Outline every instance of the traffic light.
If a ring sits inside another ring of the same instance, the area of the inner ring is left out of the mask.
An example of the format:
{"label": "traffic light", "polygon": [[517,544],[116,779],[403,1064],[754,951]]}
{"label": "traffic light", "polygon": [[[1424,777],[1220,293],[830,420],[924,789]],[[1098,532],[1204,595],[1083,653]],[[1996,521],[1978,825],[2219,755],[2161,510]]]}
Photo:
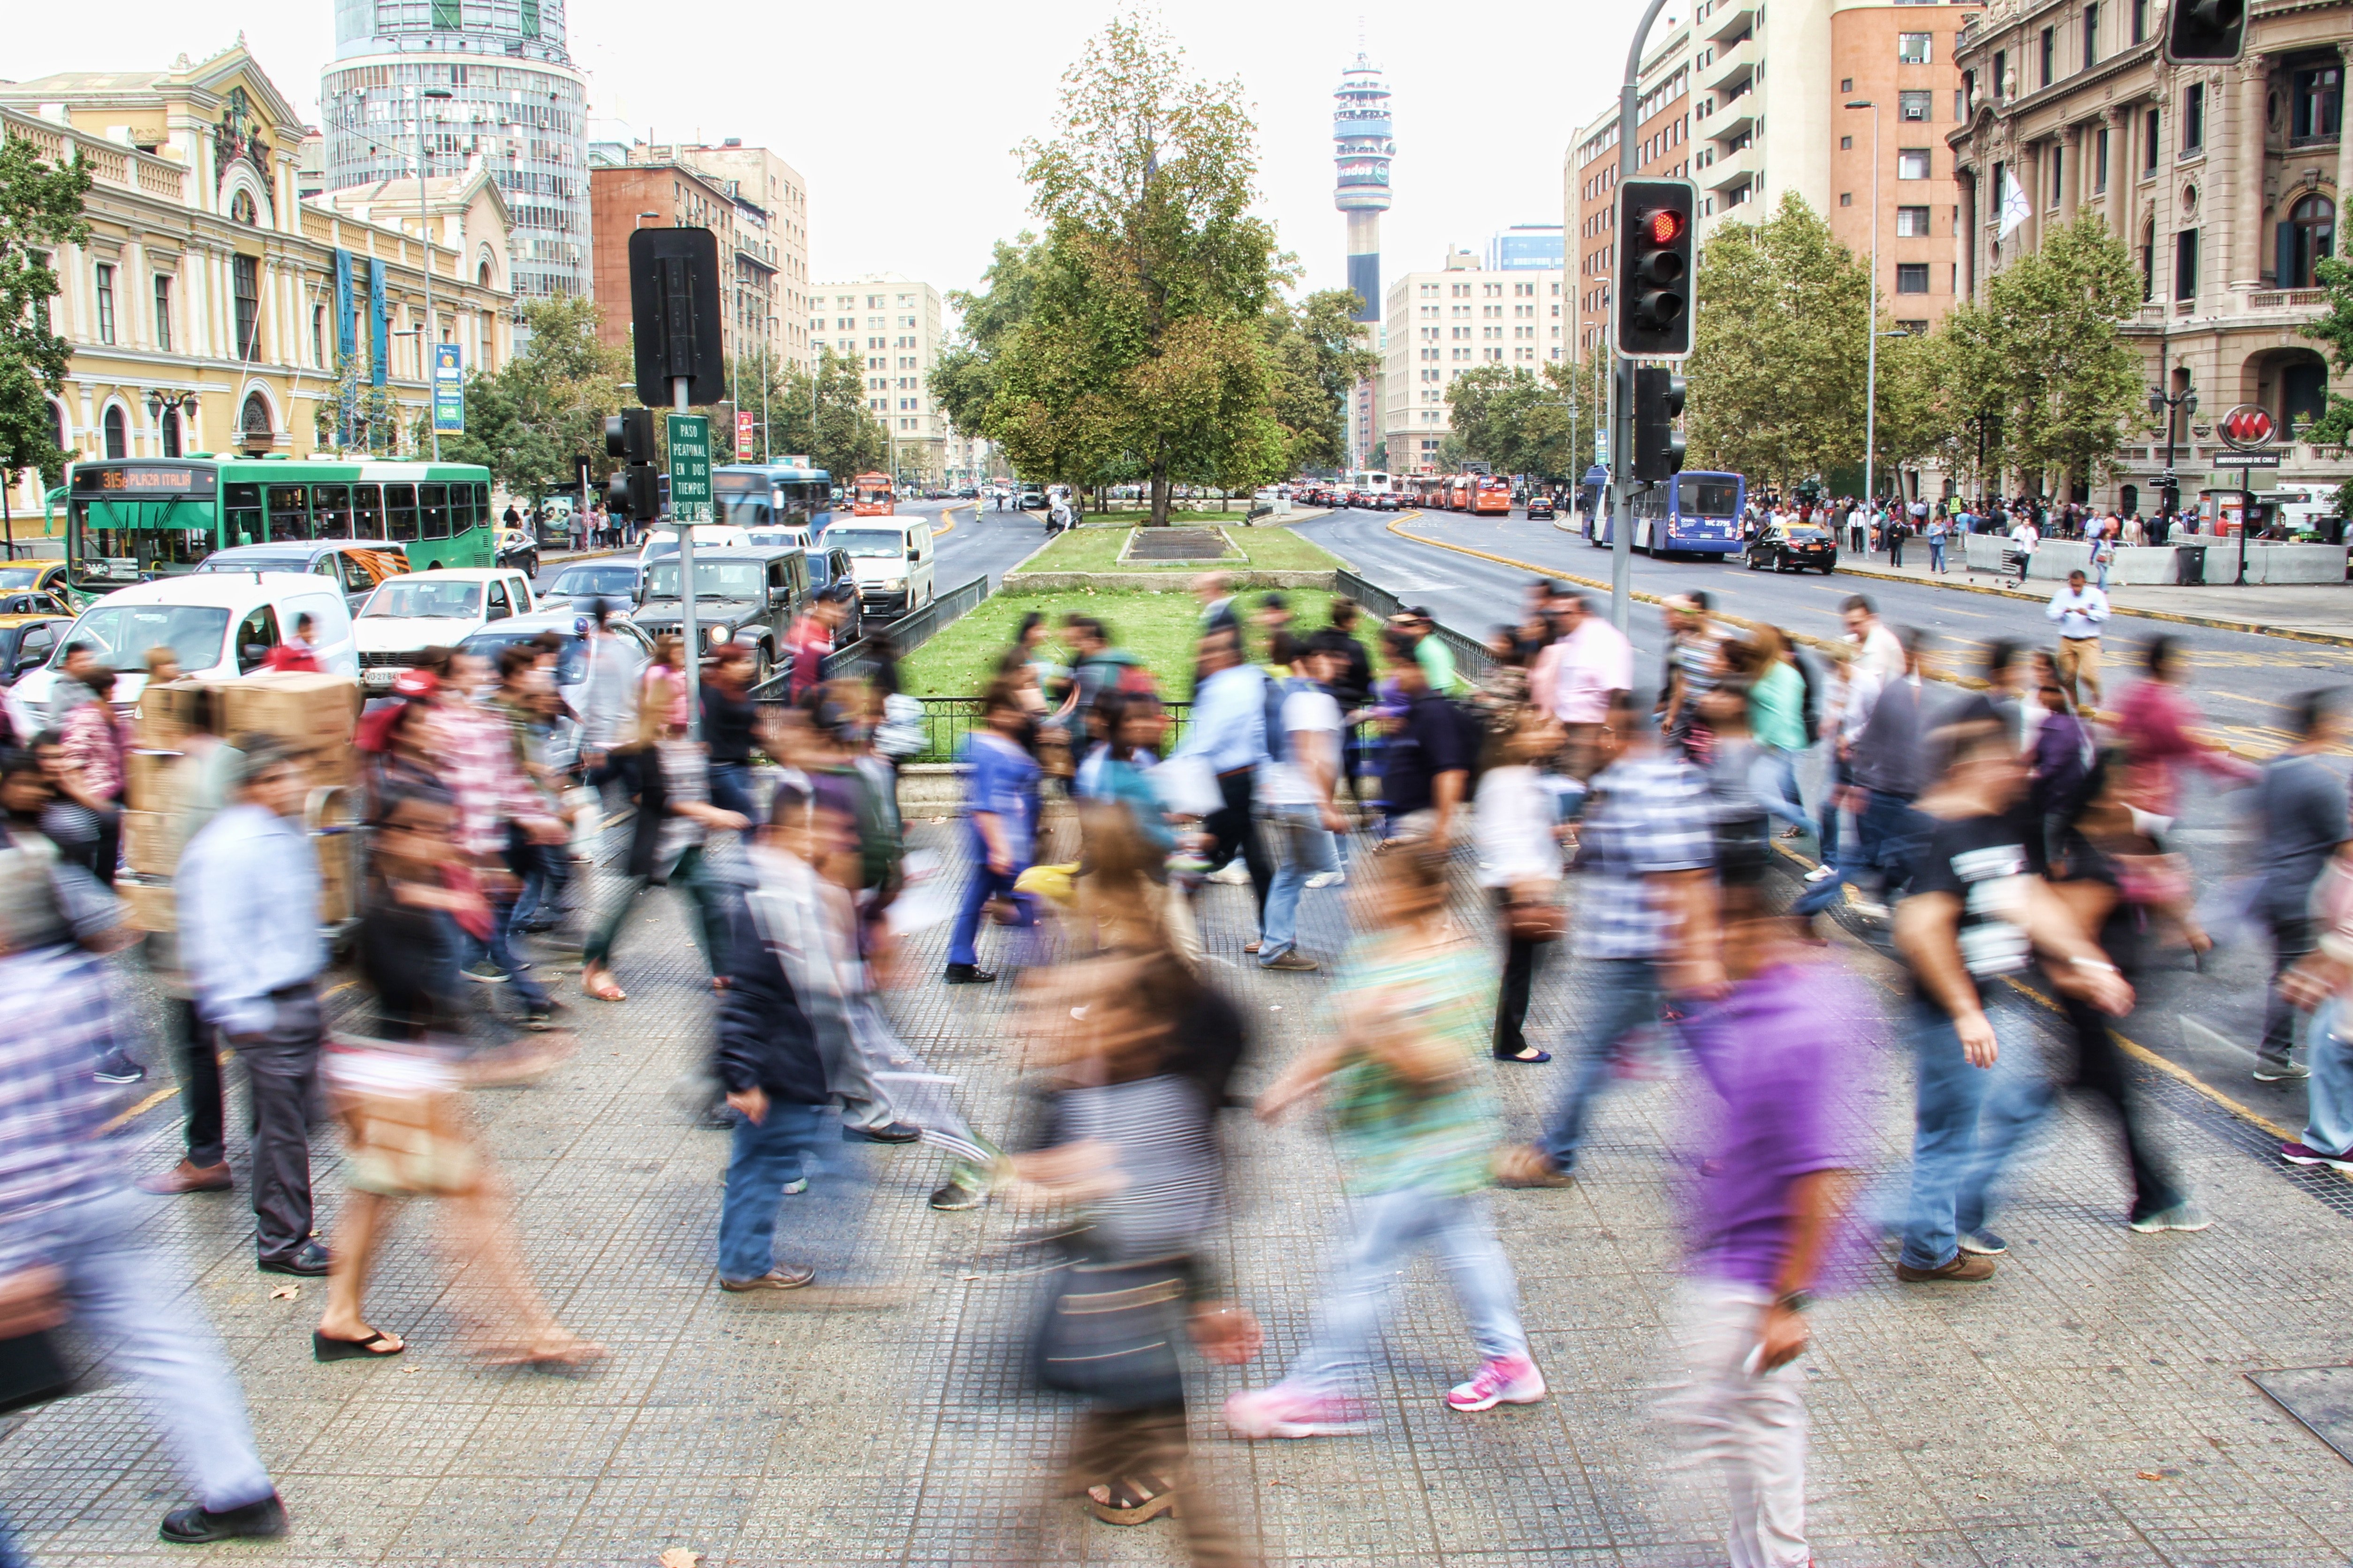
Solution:
{"label": "traffic light", "polygon": [[1692,183],[1677,180],[1628,180],[1619,186],[1618,240],[1614,287],[1617,301],[1616,349],[1623,356],[1640,359],[1683,358],[1691,353],[1695,197]]}
{"label": "traffic light", "polygon": [[2172,63],[2187,63],[2239,60],[2242,52],[2246,10],[2244,0],[2172,0],[2167,33],[2165,58]]}
{"label": "traffic light", "polygon": [[699,406],[717,403],[725,396],[726,376],[723,355],[722,323],[724,298],[721,290],[716,237],[709,228],[651,227],[633,230],[628,246],[635,374],[639,397],[648,405],[672,405],[674,379],[688,380],[687,404]]}
{"label": "traffic light", "polygon": [[1685,378],[1666,368],[1640,367],[1635,370],[1632,412],[1633,434],[1630,475],[1635,481],[1651,482],[1669,479],[1684,466],[1685,439],[1673,424],[1683,410],[1686,394]]}
{"label": "traffic light", "polygon": [[640,407],[626,409],[605,419],[605,441],[607,454],[623,461],[607,481],[607,502],[614,513],[634,521],[650,521],[659,514],[659,474],[654,467],[653,416],[650,409]]}

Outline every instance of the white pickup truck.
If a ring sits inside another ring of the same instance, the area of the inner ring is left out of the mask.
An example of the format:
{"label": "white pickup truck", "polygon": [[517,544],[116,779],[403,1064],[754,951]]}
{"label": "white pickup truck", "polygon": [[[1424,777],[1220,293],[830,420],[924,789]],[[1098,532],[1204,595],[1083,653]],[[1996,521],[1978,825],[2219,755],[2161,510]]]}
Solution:
{"label": "white pickup truck", "polygon": [[436,569],[390,578],[372,593],[352,626],[364,689],[375,695],[389,689],[404,670],[420,664],[425,650],[435,646],[452,647],[485,626],[514,616],[531,614],[538,607],[529,579],[518,570],[478,569]]}

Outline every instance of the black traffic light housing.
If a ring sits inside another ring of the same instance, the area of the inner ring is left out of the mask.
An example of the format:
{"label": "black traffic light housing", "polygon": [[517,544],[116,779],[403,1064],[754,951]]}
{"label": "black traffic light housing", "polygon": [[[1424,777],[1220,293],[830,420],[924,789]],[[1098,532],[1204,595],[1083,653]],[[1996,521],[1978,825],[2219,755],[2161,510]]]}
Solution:
{"label": "black traffic light housing", "polygon": [[659,514],[659,476],[651,462],[655,454],[652,410],[642,407],[625,409],[604,421],[607,454],[622,461],[607,481],[607,502],[613,512],[634,521],[651,521]]}
{"label": "black traffic light housing", "polygon": [[688,404],[702,406],[723,401],[726,392],[722,341],[722,297],[716,237],[707,228],[638,228],[629,237],[628,254],[635,374],[638,395],[648,405],[672,406],[674,377],[689,379]]}
{"label": "black traffic light housing", "polygon": [[1666,368],[1639,367],[1633,372],[1633,433],[1630,477],[1640,483],[1669,479],[1684,466],[1685,437],[1674,427],[1685,404],[1686,384],[1683,377]]}
{"label": "black traffic light housing", "polygon": [[2237,61],[2242,54],[2246,16],[2245,0],[2172,0],[2168,19],[2165,58],[2172,63]]}
{"label": "black traffic light housing", "polygon": [[1687,180],[1627,180],[1619,186],[1617,265],[1612,285],[1616,300],[1616,347],[1620,355],[1640,359],[1683,358],[1691,353],[1695,249],[1695,187]]}

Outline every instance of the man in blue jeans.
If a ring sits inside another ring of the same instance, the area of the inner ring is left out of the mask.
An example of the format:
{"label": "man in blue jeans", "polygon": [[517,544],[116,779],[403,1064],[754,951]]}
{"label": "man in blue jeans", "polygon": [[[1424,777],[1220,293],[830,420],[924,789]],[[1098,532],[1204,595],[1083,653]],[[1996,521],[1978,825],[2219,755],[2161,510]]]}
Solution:
{"label": "man in blue jeans", "polygon": [[2133,991],[2064,903],[2031,869],[2017,820],[2009,809],[2026,784],[2026,763],[1998,723],[1979,721],[1956,727],[1947,770],[1918,805],[1927,828],[1909,897],[1896,912],[1894,944],[1912,968],[1914,984],[1908,1018],[1916,1061],[1914,1169],[1895,1274],[1905,1283],[1989,1279],[2007,1242],[1986,1226],[1994,1184],[2012,1152],[2049,1109],[2053,1089],[2040,1071],[2012,980],[2042,952],[2057,987],[2114,1016],[2131,1008]]}
{"label": "man in blue jeans", "polygon": [[1601,1090],[1619,1042],[1658,1018],[1667,994],[1713,994],[1723,989],[1723,970],[1715,951],[1715,843],[1705,779],[1677,755],[1661,751],[1647,718],[1627,692],[1617,693],[1596,744],[1603,767],[1594,777],[1582,828],[1577,868],[1585,874],[1572,942],[1591,986],[1572,1080],[1537,1144],[1507,1152],[1500,1171],[1508,1185],[1560,1184],[1573,1174],[1593,1101]]}
{"label": "man in blue jeans", "polygon": [[[1838,875],[1817,880],[1794,906],[1794,913],[1808,917],[1824,910],[1842,896],[1849,880],[1859,881],[1876,869],[1886,899],[1893,900],[1907,882],[1921,828],[1913,806],[1924,776],[1926,735],[1920,661],[1924,639],[1918,631],[1907,627],[1900,636],[1904,669],[1873,698],[1869,717],[1852,742],[1846,759],[1849,805],[1856,818],[1854,842],[1841,848]],[[1886,905],[1857,900],[1855,911],[1874,918],[1885,918]]]}
{"label": "man in blue jeans", "polygon": [[971,732],[963,757],[971,769],[967,782],[967,848],[973,864],[951,935],[944,976],[946,984],[988,984],[997,976],[977,966],[976,941],[982,911],[994,900],[1012,900],[1023,912],[1018,923],[1028,925],[1027,896],[1014,893],[1014,882],[1032,860],[1040,767],[1016,738],[1028,721],[1009,684],[999,679],[982,699],[984,729]]}
{"label": "man in blue jeans", "polygon": [[1345,830],[1346,821],[1334,805],[1343,715],[1328,687],[1341,662],[1330,647],[1311,646],[1278,631],[1271,661],[1291,673],[1276,681],[1268,700],[1270,761],[1261,768],[1258,790],[1266,810],[1265,826],[1279,856],[1262,920],[1259,965],[1271,970],[1314,971],[1318,963],[1297,951],[1297,905],[1311,878],[1337,868],[1335,835]]}

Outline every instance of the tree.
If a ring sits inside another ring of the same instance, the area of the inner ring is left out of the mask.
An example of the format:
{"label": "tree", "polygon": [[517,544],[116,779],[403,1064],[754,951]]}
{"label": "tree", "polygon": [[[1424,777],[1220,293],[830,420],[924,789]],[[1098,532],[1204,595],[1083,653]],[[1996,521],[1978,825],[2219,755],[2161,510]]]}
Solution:
{"label": "tree", "polygon": [[1152,523],[1166,523],[1173,479],[1245,487],[1282,472],[1285,436],[1275,416],[1262,319],[1284,275],[1271,226],[1250,211],[1256,198],[1254,133],[1236,81],[1213,85],[1186,77],[1179,51],[1155,22],[1136,14],[1113,19],[1064,77],[1057,135],[1019,148],[1035,212],[1045,222],[1044,256],[1027,272],[1034,287],[990,366],[996,379],[983,426],[1027,477],[1086,485],[1126,467],[1149,479]]}
{"label": "tree", "polygon": [[2106,477],[2116,446],[2145,399],[2139,357],[2117,328],[2140,304],[2140,280],[2126,248],[2096,214],[2047,230],[2038,249],[2009,263],[1986,281],[1986,310],[1995,324],[2002,386],[2001,450],[2010,466],[2031,476],[2056,475],[2062,488]]}
{"label": "tree", "polygon": [[1872,291],[1869,272],[1799,196],[1789,192],[1767,223],[1721,225],[1704,247],[1697,270],[1694,353],[1689,363],[1688,441],[1693,467],[1735,470],[1786,488],[1800,479],[1862,463],[1863,444],[1866,331]]}
{"label": "tree", "polygon": [[1467,455],[1487,462],[1495,473],[1530,476],[1550,483],[1564,480],[1583,470],[1583,461],[1591,451],[1591,415],[1580,408],[1577,448],[1571,449],[1570,391],[1575,367],[1546,364],[1541,374],[1524,366],[1489,363],[1457,378],[1446,391],[1451,426]]}
{"label": "tree", "polygon": [[[2316,263],[2315,279],[2327,291],[2328,312],[2303,327],[2304,334],[2327,345],[2330,369],[2340,376],[2353,372],[2353,266],[2333,256]],[[2331,392],[2322,416],[2302,434],[2305,440],[2319,444],[2342,446],[2353,440],[2353,398]]]}
{"label": "tree", "polygon": [[551,490],[568,489],[577,483],[576,458],[588,455],[593,477],[606,476],[613,466],[604,448],[603,420],[622,406],[630,364],[627,351],[604,344],[598,334],[600,307],[584,297],[550,297],[525,304],[522,317],[531,334],[526,348],[491,375],[471,375],[467,382],[468,431],[441,442],[444,459],[487,465],[503,487],[540,502]]}
{"label": "tree", "polygon": [[952,290],[947,298],[961,318],[957,341],[938,358],[928,378],[930,391],[956,433],[966,437],[986,437],[987,414],[997,389],[997,362],[1029,316],[1040,271],[1051,262],[1045,247],[1030,231],[1024,230],[1012,241],[997,240],[980,291]]}
{"label": "tree", "polygon": [[1378,357],[1366,343],[1365,329],[1351,319],[1358,296],[1345,289],[1311,293],[1293,305],[1278,302],[1269,307],[1265,320],[1271,374],[1273,417],[1282,431],[1285,475],[1340,466],[1346,456],[1349,403],[1357,384],[1375,374]]}
{"label": "tree", "polygon": [[20,468],[36,468],[47,484],[58,482],[68,456],[53,437],[52,397],[60,395],[71,350],[66,339],[53,329],[49,302],[59,291],[59,281],[48,260],[53,247],[86,243],[90,235],[82,206],[93,175],[79,153],[69,163],[48,164],[28,139],[12,134],[0,141],[0,495],[5,495],[8,478]]}

